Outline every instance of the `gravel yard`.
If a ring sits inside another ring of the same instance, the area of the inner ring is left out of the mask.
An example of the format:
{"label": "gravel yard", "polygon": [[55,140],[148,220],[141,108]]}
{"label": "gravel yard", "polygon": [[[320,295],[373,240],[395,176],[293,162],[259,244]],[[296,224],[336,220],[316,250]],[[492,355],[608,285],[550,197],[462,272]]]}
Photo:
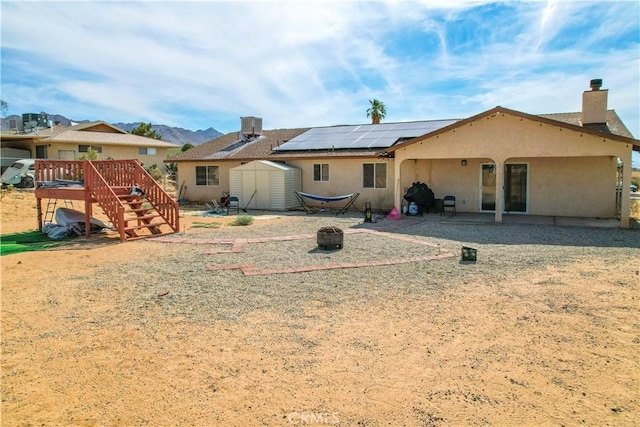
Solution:
{"label": "gravel yard", "polygon": [[[257,426],[338,424],[343,425],[637,425],[640,383],[637,369],[640,322],[638,315],[640,230],[576,227],[447,223],[434,215],[364,224],[360,216],[296,215],[258,219],[248,226],[230,226],[226,218],[183,216],[184,232],[170,237],[184,237],[184,242],[156,239],[120,243],[112,237],[97,237],[55,250],[2,256],[2,425],[194,425]],[[328,251],[317,248],[315,232],[324,225],[345,229],[344,249]],[[477,248],[478,262],[460,261],[461,245]],[[241,265],[279,273],[247,275],[234,266]],[[375,263],[416,257],[427,260],[382,266]],[[3,228],[12,220],[3,199]],[[283,271],[305,267],[326,269],[296,273]],[[216,228],[196,228],[201,222],[220,225]]]}

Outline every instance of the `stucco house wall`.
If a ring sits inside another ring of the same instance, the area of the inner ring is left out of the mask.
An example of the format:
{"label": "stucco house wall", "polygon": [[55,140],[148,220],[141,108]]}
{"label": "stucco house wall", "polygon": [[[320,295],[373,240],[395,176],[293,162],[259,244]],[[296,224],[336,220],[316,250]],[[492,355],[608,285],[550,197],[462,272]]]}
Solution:
{"label": "stucco house wall", "polygon": [[[290,160],[286,163],[302,169],[302,191],[308,193],[326,197],[343,195],[355,193],[360,193],[356,205],[360,207],[369,202],[374,210],[392,210],[394,192],[393,185],[395,181],[393,159],[366,158],[350,159],[342,159],[327,158],[319,159]],[[387,181],[386,188],[363,188],[363,167],[364,163],[387,163]],[[314,164],[329,164],[329,181],[313,181]],[[309,205],[318,205],[320,204],[309,200]]]}
{"label": "stucco house wall", "polygon": [[[393,184],[395,180],[393,159],[366,158],[358,159],[326,159],[288,159],[285,164],[299,168],[302,172],[302,191],[308,193],[329,197],[355,193],[360,193],[357,203],[358,207],[368,201],[374,210],[392,210],[394,193]],[[207,202],[214,198],[218,201],[223,191],[230,191],[229,170],[246,162],[224,160],[226,161],[202,161],[180,162],[177,182],[178,190],[184,181],[187,189],[183,197],[188,200],[196,202]],[[364,163],[387,163],[387,188],[362,188],[362,169]],[[213,186],[195,185],[195,172],[196,166],[219,166],[219,185]],[[329,164],[329,181],[314,181],[313,176],[314,165],[319,163]],[[310,205],[319,205],[320,203],[309,201]]]}
{"label": "stucco house wall", "polygon": [[[528,213],[538,215],[578,216],[589,217],[614,217],[616,213],[615,196],[617,158],[626,161],[631,157],[631,145],[594,135],[534,121],[515,115],[499,112],[444,131],[395,150],[396,161],[400,164],[399,190],[398,204],[404,189],[414,181],[426,182],[434,191],[438,198],[448,193],[457,197],[457,209],[461,212],[476,212],[480,210],[480,163],[494,163],[502,166],[506,163],[528,163]],[[466,160],[467,165],[462,167],[462,160]]]}
{"label": "stucco house wall", "polygon": [[531,160],[530,177],[530,215],[581,216],[611,218],[616,216],[616,174],[617,160],[611,157],[586,157],[584,158],[555,158],[535,159]]}
{"label": "stucco house wall", "polygon": [[[167,158],[168,152],[168,148],[158,147],[155,155],[139,154],[137,146],[119,146],[103,144],[96,144],[102,148],[102,152],[97,154],[98,160],[117,159],[136,159],[145,167],[149,167],[156,164],[160,170],[164,170],[166,166],[163,161]],[[79,145],[91,145],[89,144],[79,144],[76,142],[71,143],[51,142],[47,148],[49,159],[53,159],[76,160],[87,153],[79,152]]]}
{"label": "stucco house wall", "polygon": [[[229,174],[229,170],[234,167],[241,165],[241,161],[224,161],[220,162],[204,161],[192,161],[179,164],[177,179],[178,192],[183,184],[188,187],[182,197],[189,201],[200,202],[208,202],[213,199],[219,200],[223,191],[228,193],[230,188]],[[215,166],[219,167],[219,185],[196,185],[196,166]]]}

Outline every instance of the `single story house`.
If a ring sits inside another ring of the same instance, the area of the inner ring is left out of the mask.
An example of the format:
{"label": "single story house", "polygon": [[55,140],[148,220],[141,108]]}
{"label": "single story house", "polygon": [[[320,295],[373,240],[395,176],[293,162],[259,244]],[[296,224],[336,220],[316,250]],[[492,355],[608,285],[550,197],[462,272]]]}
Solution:
{"label": "single story house", "polygon": [[[233,168],[256,159],[277,162],[301,169],[301,191],[328,197],[359,192],[359,205],[368,201],[375,210],[387,211],[402,205],[404,192],[415,182],[425,182],[434,192],[436,198],[455,195],[457,212],[489,212],[495,214],[495,222],[501,222],[504,214],[613,218],[619,217],[621,227],[629,227],[629,192],[616,190],[629,188],[631,177],[631,152],[640,150],[640,142],[630,133],[614,110],[607,110],[608,91],[600,89],[601,80],[593,80],[591,89],[583,93],[582,112],[535,115],[498,107],[464,119],[423,121],[273,130],[262,131],[260,118],[242,118],[241,131],[230,133],[170,159],[177,163],[179,180],[187,190],[183,197],[195,201],[208,201],[229,190],[229,176]],[[249,201],[249,193],[238,195],[243,205]],[[260,126],[247,127],[244,123],[247,119]]]}
{"label": "single story house", "polygon": [[161,169],[166,169],[165,161],[169,149],[180,148],[180,145],[163,141],[131,134],[103,121],[77,124],[72,126],[56,125],[25,134],[5,133],[1,135],[0,144],[3,149],[16,149],[29,151],[32,158],[59,160],[75,160],[85,154],[91,149],[97,152],[98,160],[108,160],[137,159],[144,167],[149,167],[155,164]]}

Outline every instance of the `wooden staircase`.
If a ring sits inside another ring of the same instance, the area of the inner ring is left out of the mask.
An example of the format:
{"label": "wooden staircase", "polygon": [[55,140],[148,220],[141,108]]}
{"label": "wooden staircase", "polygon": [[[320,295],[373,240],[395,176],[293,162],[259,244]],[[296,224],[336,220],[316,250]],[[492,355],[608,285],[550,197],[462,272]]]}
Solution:
{"label": "wooden staircase", "polygon": [[[79,192],[69,188],[40,187],[35,190],[38,201],[39,219],[41,216],[41,198],[63,198],[84,199],[87,225],[92,214],[93,203],[97,203],[102,209],[120,235],[121,241],[137,239],[179,232],[179,206],[136,160],[78,161],[59,161],[44,160],[36,162],[36,179],[40,182],[55,182],[60,179],[59,172],[52,177],[49,171],[66,171],[64,178],[68,180],[84,181],[84,187]],[[141,189],[144,194],[135,194],[133,187]],[[87,238],[90,230],[87,226]]]}
{"label": "wooden staircase", "polygon": [[[85,186],[91,195],[103,209],[118,231],[122,241],[143,238],[155,235],[175,233],[179,231],[179,207],[177,202],[173,200],[136,160],[127,161],[85,161]],[[131,194],[134,187],[142,188],[144,195]]]}

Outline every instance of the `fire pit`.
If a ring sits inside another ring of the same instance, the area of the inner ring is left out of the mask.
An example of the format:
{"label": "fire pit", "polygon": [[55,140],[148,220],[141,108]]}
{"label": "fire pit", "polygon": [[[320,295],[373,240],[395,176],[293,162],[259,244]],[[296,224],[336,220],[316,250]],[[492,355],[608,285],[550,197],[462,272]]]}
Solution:
{"label": "fire pit", "polygon": [[338,228],[334,227],[321,227],[317,232],[317,243],[320,249],[327,249],[332,248],[343,249],[343,244],[344,234],[342,230]]}

